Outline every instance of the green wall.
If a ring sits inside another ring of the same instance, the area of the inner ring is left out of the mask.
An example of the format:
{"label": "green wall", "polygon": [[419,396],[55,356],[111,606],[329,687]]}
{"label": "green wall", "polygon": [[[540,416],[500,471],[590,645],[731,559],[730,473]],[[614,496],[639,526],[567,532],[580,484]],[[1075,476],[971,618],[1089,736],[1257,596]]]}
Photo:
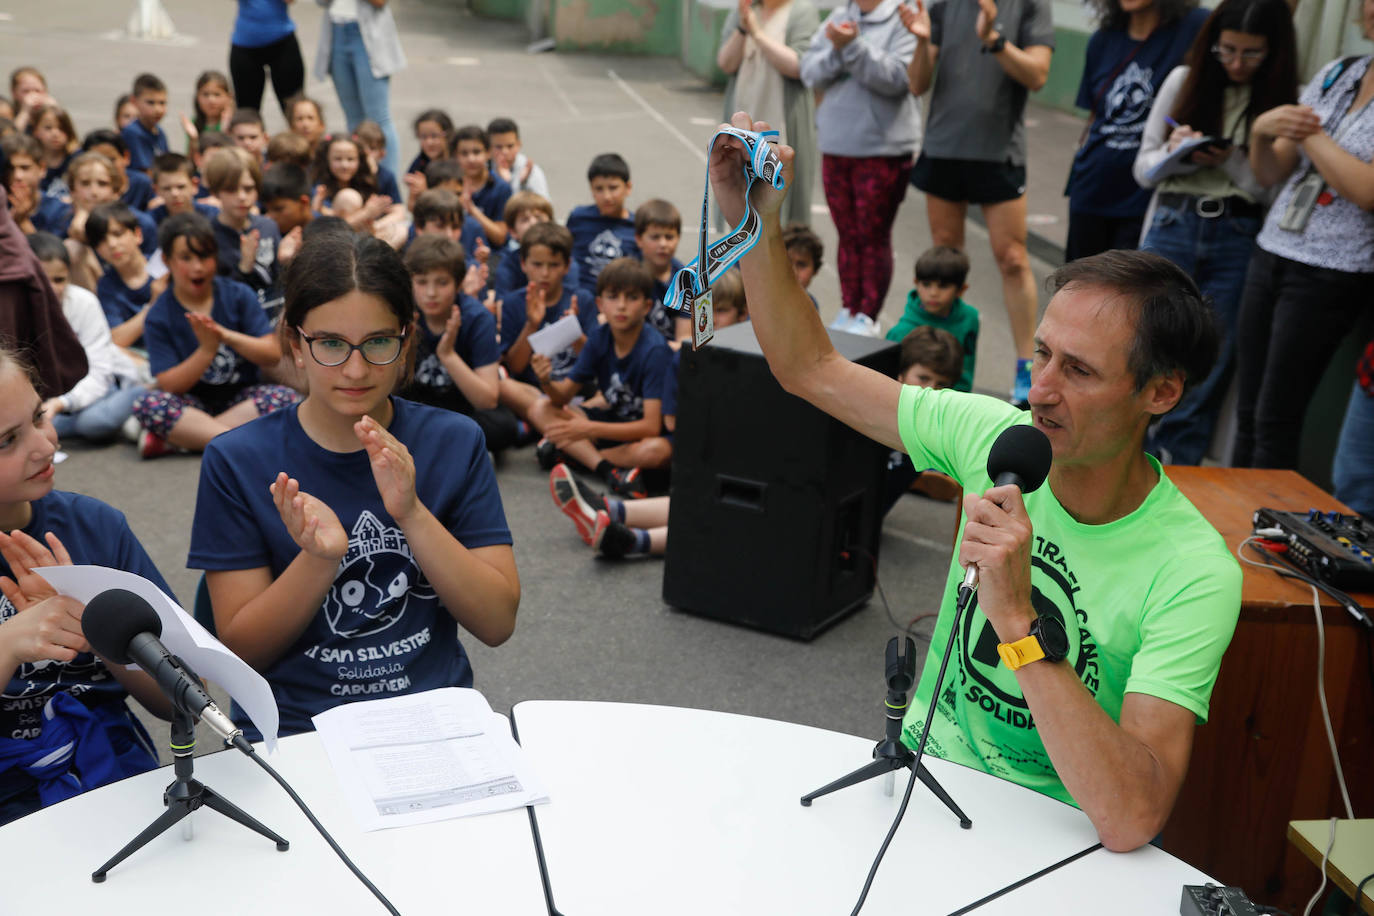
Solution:
{"label": "green wall", "polygon": [[1074,105],[1082,70],[1089,34],[1075,29],[1056,27],[1055,50],[1051,60],[1051,67],[1046,85],[1032,97],[1036,103],[1072,112],[1078,111]]}
{"label": "green wall", "polygon": [[604,52],[678,56],[680,49],[680,0],[552,0],[552,35],[559,50],[590,50]]}
{"label": "green wall", "polygon": [[683,0],[680,60],[689,70],[713,85],[723,86],[727,79],[715,62],[721,30],[728,15],[728,10],[704,5],[694,0]]}
{"label": "green wall", "polygon": [[471,0],[473,11],[479,15],[497,19],[524,19],[528,5],[527,0]]}

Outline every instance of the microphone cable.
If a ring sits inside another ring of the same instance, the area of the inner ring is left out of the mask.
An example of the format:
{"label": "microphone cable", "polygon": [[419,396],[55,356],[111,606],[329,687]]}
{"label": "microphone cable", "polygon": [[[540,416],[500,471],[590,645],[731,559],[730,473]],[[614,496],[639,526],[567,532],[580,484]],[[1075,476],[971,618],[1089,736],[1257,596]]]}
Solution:
{"label": "microphone cable", "polygon": [[240,733],[230,743],[244,753],[268,773],[281,787],[302,811],[310,822],[353,874],[381,903],[392,916],[400,916],[399,912],[380,890],[371,882],[342,849],[296,792],[274,768],[258,755],[252,745]]}

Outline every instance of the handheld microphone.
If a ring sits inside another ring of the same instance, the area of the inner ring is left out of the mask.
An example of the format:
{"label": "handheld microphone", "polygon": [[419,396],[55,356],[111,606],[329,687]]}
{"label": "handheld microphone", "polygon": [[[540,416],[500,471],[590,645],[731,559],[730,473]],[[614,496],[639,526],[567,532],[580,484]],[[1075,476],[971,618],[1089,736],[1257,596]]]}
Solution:
{"label": "handheld microphone", "polygon": [[121,665],[136,664],[152,676],[177,709],[203,721],[228,744],[251,749],[239,728],[220,709],[192,671],[161,642],[162,623],[155,610],[141,596],[123,589],[110,589],[95,596],[85,607],[82,617],[82,630],[88,642],[97,653]]}
{"label": "handheld microphone", "polygon": [[[1007,428],[998,436],[989,452],[987,464],[988,475],[996,486],[1014,485],[1025,494],[1033,492],[1043,484],[1049,472],[1052,461],[1052,447],[1046,435],[1032,425],[1015,425]],[[965,607],[978,587],[978,567],[970,565],[959,588],[958,599]]]}

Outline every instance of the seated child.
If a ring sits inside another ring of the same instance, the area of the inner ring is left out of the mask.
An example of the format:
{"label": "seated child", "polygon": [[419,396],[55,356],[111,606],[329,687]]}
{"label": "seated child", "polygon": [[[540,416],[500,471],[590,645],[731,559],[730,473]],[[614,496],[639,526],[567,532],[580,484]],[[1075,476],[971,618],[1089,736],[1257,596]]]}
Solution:
{"label": "seated child", "polygon": [[42,144],[33,136],[23,133],[12,133],[0,140],[0,149],[4,152],[6,160],[5,172],[0,178],[8,197],[11,214],[21,230],[27,233],[38,231],[40,227],[55,224],[61,211],[70,202],[66,197],[43,194],[40,187],[44,173]]}
{"label": "seated child", "polygon": [[95,294],[68,282],[69,254],[60,239],[48,233],[37,233],[28,237],[28,242],[41,264],[62,304],[63,313],[80,341],[87,358],[88,374],[67,393],[44,400],[43,407],[59,437],[74,436],[94,442],[106,442],[116,437],[130,416],[133,402],[145,390],[139,385],[136,366],[111,339],[110,330]]}
{"label": "seated child", "polygon": [[635,215],[635,239],[642,261],[649,270],[654,282],[653,306],[647,322],[660,332],[674,348],[680,345],[676,336],[676,320],[681,314],[664,306],[663,299],[676,272],[684,266],[675,256],[681,233],[681,217],[676,207],[666,200],[652,199],[641,204]]}
{"label": "seated child", "polygon": [[229,134],[235,144],[247,152],[260,163],[265,161],[269,139],[262,117],[256,109],[240,108],[235,110],[229,124]]}
{"label": "seated child", "polygon": [[490,145],[487,133],[476,125],[467,125],[454,132],[453,156],[462,170],[462,198],[465,212],[480,222],[490,245],[497,247],[505,245],[509,229],[502,220],[505,206],[512,192],[509,184],[493,173],[490,168]]}
{"label": "seated child", "polygon": [[147,212],[155,194],[152,181],[147,173],[129,169],[130,156],[127,147],[119,133],[106,127],[89,132],[82,141],[82,151],[100,153],[110,159],[120,173],[125,189],[119,199],[133,209]]}
{"label": "seated child", "polygon": [[[928,325],[920,325],[908,333],[901,343],[898,380],[904,384],[937,389],[955,387],[955,382],[967,361],[965,353],[956,338],[948,331]],[[885,515],[894,506],[901,495],[909,490],[915,490],[940,501],[956,501],[962,490],[955,481],[940,472],[929,470],[918,472],[907,452],[895,450],[890,453],[884,487],[882,511]]]}
{"label": "seated child", "polygon": [[63,196],[68,190],[63,181],[71,160],[79,151],[79,139],[69,112],[50,101],[35,109],[26,131],[41,143],[43,151],[43,163],[45,170],[39,186],[42,193]]}
{"label": "seated child", "polygon": [[385,165],[387,148],[385,134],[377,122],[370,120],[360,122],[354,132],[354,137],[361,146],[371,165],[376,179],[377,192],[387,197],[395,204],[402,204],[403,198],[395,173]]}
{"label": "seated child", "polygon": [[[98,205],[88,218],[86,229],[88,241],[107,266],[97,284],[96,293],[114,343],[122,348],[143,348],[143,328],[148,308],[166,289],[169,279],[168,273],[153,279],[142,251],[143,229],[132,210],[121,202]],[[146,363],[146,356],[131,354],[141,364]]]}
{"label": "seated child", "polygon": [[276,224],[282,240],[277,252],[279,265],[285,267],[299,249],[304,231],[315,215],[311,205],[311,187],[306,171],[298,166],[288,164],[272,165],[264,174],[258,202],[264,214]]}
{"label": "seated child", "polygon": [[[606,322],[591,330],[574,366],[563,379],[554,379],[551,359],[535,353],[530,360],[544,395],[529,408],[530,424],[546,436],[536,451],[542,466],[551,470],[559,450],[603,478],[616,494],[639,498],[647,493],[640,469],[666,468],[671,462],[672,444],[663,436],[662,401],[673,354],[661,335],[644,325],[652,303],[652,279],[643,264],[630,257],[607,264],[597,282],[597,306]],[[597,393],[579,406],[568,406],[576,394],[588,383],[595,383]]]}
{"label": "seated child", "polygon": [[819,312],[819,305],[814,296],[809,291],[809,286],[822,265],[824,247],[818,235],[808,226],[802,223],[792,223],[783,229],[782,239],[796,278]]}
{"label": "seated child", "polygon": [[901,341],[917,326],[926,325],[949,331],[959,342],[963,352],[962,370],[952,386],[958,391],[972,391],[976,349],[980,320],[978,311],[960,298],[968,287],[966,281],[970,263],[965,253],[952,247],[936,246],[922,254],[915,264],[915,288],[909,294],[903,315],[885,337],[891,341]]}
{"label": "seated child", "polygon": [[[244,151],[236,147],[213,149],[206,158],[203,173],[206,186],[220,201],[219,213],[215,219],[209,221],[218,245],[217,268],[219,274],[246,284],[257,294],[260,304],[267,307],[280,297],[276,251],[281,240],[276,223],[255,213],[261,174],[259,164]],[[164,258],[169,253],[163,245]]]}
{"label": "seated child", "polygon": [[290,131],[303,138],[308,146],[308,157],[313,158],[319,143],[326,133],[326,129],[322,106],[317,101],[302,94],[298,94],[287,100],[285,107],[288,114],[288,126]]}
{"label": "seated child", "polygon": [[398,234],[389,230],[398,226],[404,212],[404,206],[379,193],[372,163],[359,141],[351,137],[339,135],[325,137],[319,144],[311,175],[315,187],[311,205],[317,204],[321,213],[335,215],[345,219],[357,231],[400,243],[405,237],[404,226]]}
{"label": "seated child", "polygon": [[160,125],[167,108],[167,92],[165,84],[156,76],[150,73],[142,73],[133,82],[132,94],[138,111],[137,118],[120,131],[130,153],[130,168],[146,172],[151,166],[156,154],[169,152],[168,140]]}
{"label": "seated child", "polygon": [[429,165],[436,161],[448,158],[455,126],[448,114],[439,109],[428,109],[421,112],[414,121],[414,131],[420,150],[407,168],[405,179],[412,200],[430,186],[425,179]]}
{"label": "seated child", "polygon": [[567,226],[574,238],[573,259],[579,270],[579,291],[588,302],[593,299],[597,278],[605,265],[620,257],[638,257],[633,214],[624,205],[632,188],[629,167],[623,158],[613,152],[596,156],[589,165],[587,176],[594,203],[574,208],[567,217]]}
{"label": "seated child", "polygon": [[[525,288],[527,280],[522,269],[519,255],[520,241],[526,229],[538,222],[551,222],[554,218],[553,206],[548,200],[531,191],[516,191],[507,202],[503,217],[510,230],[508,241],[501,251],[501,255],[492,274],[492,287],[498,300],[512,291]],[[564,282],[572,289],[578,288],[578,276],[575,264],[571,264]]]}
{"label": "seated child", "polygon": [[[119,173],[111,161],[99,153],[82,153],[73,159],[66,180],[71,189],[71,204],[65,206],[56,214],[55,225],[40,228],[66,238],[72,266],[71,280],[80,286],[94,292],[103,269],[85,236],[85,225],[91,211],[100,204],[117,201],[121,189]],[[142,250],[146,255],[154,251],[156,227],[151,218],[140,211],[131,210],[143,231]]]}
{"label": "seated child", "polygon": [[[458,192],[449,187],[438,186],[422,193],[415,199],[412,228],[414,235],[441,234],[448,236],[461,244],[466,258],[473,261],[484,236],[481,224],[474,218],[464,213],[463,205]],[[442,160],[435,165],[452,165],[450,160]]]}
{"label": "seated child", "polygon": [[230,278],[217,276],[218,246],[214,229],[201,214],[189,213],[169,217],[159,231],[159,242],[172,278],[170,287],[155,301],[145,317],[144,332],[151,370],[161,390],[146,392],[132,408],[144,429],[139,445],[142,458],[153,458],[176,449],[199,451],[216,435],[298,401],[299,394],[286,386],[258,384],[259,368],[276,368],[282,353],[279,338],[252,289]]}
{"label": "seated child", "polygon": [[500,350],[493,316],[476,300],[459,292],[467,268],[460,244],[444,235],[428,234],[417,237],[405,251],[405,265],[411,276],[415,299],[420,313],[412,380],[402,391],[402,397],[472,416],[483,430],[488,450],[500,451],[516,443],[518,420],[509,410],[498,406]]}
{"label": "seated child", "polygon": [[549,186],[543,170],[523,153],[518,127],[514,121],[508,118],[497,118],[488,123],[487,132],[491,148],[491,166],[497,176],[509,184],[513,194],[523,191],[529,191],[550,200]]}
{"label": "seated child", "polygon": [[219,208],[198,199],[200,184],[194,165],[189,158],[178,153],[164,153],[154,159],[151,171],[153,186],[160,203],[149,211],[150,216],[158,226],[169,216],[192,211],[199,212],[213,222],[218,216]]}
{"label": "seated child", "polygon": [[572,237],[566,228],[553,223],[536,223],[528,228],[521,240],[520,257],[528,282],[525,289],[513,291],[504,296],[498,328],[503,361],[509,376],[500,381],[500,402],[527,423],[530,406],[541,397],[539,378],[531,367],[532,349],[527,338],[534,332],[561,319],[568,314],[576,314],[583,331],[583,337],[551,357],[551,376],[555,381],[564,378],[575,362],[589,330],[595,327],[595,308],[589,302],[586,316],[579,310],[575,293],[565,282],[572,250]]}

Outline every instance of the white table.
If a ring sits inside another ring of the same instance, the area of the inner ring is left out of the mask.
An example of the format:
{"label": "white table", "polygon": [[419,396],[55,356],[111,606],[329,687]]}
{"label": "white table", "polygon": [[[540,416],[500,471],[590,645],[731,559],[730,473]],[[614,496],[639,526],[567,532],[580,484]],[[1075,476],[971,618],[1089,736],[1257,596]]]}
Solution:
{"label": "white table", "polygon": [[[875,741],[772,720],[682,708],[587,702],[536,701],[517,704],[513,711],[519,739],[545,783],[552,801],[535,812],[556,911],[570,916],[629,914],[846,914],[856,901],[872,861],[896,811],[908,771],[899,771],[895,795],[886,798],[879,778],[800,806],[798,797],[870,761]],[[954,816],[918,782],[905,818],[876,877],[864,913],[949,913],[1097,844],[1097,836],[1086,816],[1073,807],[971,769],[930,758],[926,766],[974,822],[971,830],[961,830]]]}
{"label": "white table", "polygon": [[[174,777],[169,767],[135,776],[52,806],[0,828],[0,913],[47,913],[59,900],[64,911],[140,915],[183,910],[200,914],[369,914],[386,912],[338,858],[270,776],[235,750],[195,759],[195,777],[289,841],[290,850],[278,853],[273,842],[206,808],[192,814],[193,840],[185,842],[178,824],[113,868],[104,884],[93,884],[89,875],[163,811],[162,792]],[[308,733],[281,740],[278,752],[265,758],[292,785],[355,863],[405,916],[460,913],[544,916],[548,913],[526,809],[368,833],[361,832],[348,808],[318,735]]]}

